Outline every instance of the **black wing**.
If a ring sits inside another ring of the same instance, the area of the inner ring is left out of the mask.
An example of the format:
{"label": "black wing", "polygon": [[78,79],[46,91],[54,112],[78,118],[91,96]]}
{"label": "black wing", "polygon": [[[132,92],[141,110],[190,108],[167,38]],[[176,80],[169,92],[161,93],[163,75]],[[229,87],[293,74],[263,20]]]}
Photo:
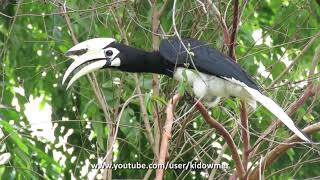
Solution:
{"label": "black wing", "polygon": [[201,72],[207,74],[214,75],[221,78],[233,78],[240,81],[244,83],[248,86],[259,91],[260,91],[257,85],[238,64],[229,57],[225,55],[217,50],[211,47],[207,44],[197,40],[189,38],[183,38],[182,41],[188,50],[194,54],[189,56],[188,54],[178,38],[174,37],[169,39],[162,40],[160,47],[160,54],[167,60],[174,64],[178,67],[184,67],[187,63],[189,66],[189,68],[196,69]]}

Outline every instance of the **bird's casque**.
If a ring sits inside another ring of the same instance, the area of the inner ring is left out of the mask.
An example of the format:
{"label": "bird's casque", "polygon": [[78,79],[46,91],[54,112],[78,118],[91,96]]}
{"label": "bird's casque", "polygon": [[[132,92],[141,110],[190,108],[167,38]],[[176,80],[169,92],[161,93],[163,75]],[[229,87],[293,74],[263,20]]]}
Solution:
{"label": "bird's casque", "polygon": [[232,96],[237,97],[246,102],[255,109],[257,100],[260,103],[270,111],[301,139],[307,142],[311,142],[295,125],[290,117],[284,112],[282,108],[271,99],[261,93],[258,86],[246,72],[235,62],[229,57],[215,49],[210,47],[209,44],[190,38],[179,39],[175,37],[172,38],[162,40],[158,51],[149,52],[118,43],[112,38],[98,38],[87,40],[76,45],[67,51],[65,55],[75,60],[69,67],[65,73],[62,83],[68,81],[67,89],[78,79],[84,75],[97,70],[107,68],[112,68],[127,72],[143,72],[161,74],[171,77],[179,81],[183,80],[187,80],[193,88],[193,91],[196,96],[206,102],[211,106],[217,105],[221,97],[227,97]]}

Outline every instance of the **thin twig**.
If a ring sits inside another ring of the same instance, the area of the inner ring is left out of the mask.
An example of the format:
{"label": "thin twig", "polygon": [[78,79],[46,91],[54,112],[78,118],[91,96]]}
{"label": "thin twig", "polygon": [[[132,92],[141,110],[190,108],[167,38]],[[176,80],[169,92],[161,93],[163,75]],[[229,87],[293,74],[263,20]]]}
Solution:
{"label": "thin twig", "polygon": [[[104,159],[108,165],[112,163],[113,155],[112,151],[115,135],[116,129],[114,129],[113,121],[111,120],[108,109],[109,109],[106,101],[101,89],[100,88],[97,81],[96,77],[94,73],[91,73],[91,75],[87,75],[88,78],[91,86],[102,110],[103,110],[105,119],[108,124],[109,128],[107,148],[109,153],[108,152]],[[78,41],[72,27],[70,18],[68,15],[64,6],[60,6],[60,11],[64,12],[63,15],[64,16],[74,44],[78,44]],[[112,179],[112,170],[111,168],[104,172],[106,172],[106,174],[104,174],[104,178],[107,179]]]}
{"label": "thin twig", "polygon": [[[222,148],[218,156],[214,162],[214,164],[219,164],[221,161],[223,154],[225,154],[226,148],[227,150],[228,145],[226,142],[222,147]],[[219,169],[214,168],[214,170],[213,168],[209,176],[208,180],[213,180],[216,172]],[[236,134],[237,130],[237,128],[234,128],[232,132],[231,131],[231,135],[232,139]]]}
{"label": "thin twig", "polygon": [[287,68],[286,66],[286,69],[279,74],[267,88],[269,88],[273,86],[277,83],[278,83],[281,78],[285,75],[286,75],[289,70],[300,60],[302,55],[304,55],[304,54],[311,46],[317,39],[319,36],[320,38],[320,30],[314,37],[309,40],[309,41],[305,46],[299,55],[295,57],[295,58],[292,62]]}
{"label": "thin twig", "polygon": [[[151,126],[149,120],[148,115],[142,94],[142,92],[140,86],[140,81],[137,73],[134,74],[134,78],[136,85],[136,91],[139,96],[140,109],[143,116],[142,117],[142,118],[144,122],[145,128],[147,132],[147,137],[155,155],[156,155],[158,150],[155,148],[154,143],[154,138],[152,133]],[[111,7],[110,10],[115,20],[120,33],[121,33],[121,38],[122,36],[124,40],[126,45],[129,45],[129,41],[126,33],[123,29],[123,28],[120,24],[118,17],[118,16],[115,15]],[[123,22],[122,24],[124,24]]]}
{"label": "thin twig", "polygon": [[208,10],[208,12],[211,8],[212,9],[218,20],[223,30],[224,38],[224,44],[228,45],[230,40],[230,38],[229,31],[224,18],[221,15],[221,14],[218,9],[215,5],[211,0],[206,0],[208,5],[209,5]]}

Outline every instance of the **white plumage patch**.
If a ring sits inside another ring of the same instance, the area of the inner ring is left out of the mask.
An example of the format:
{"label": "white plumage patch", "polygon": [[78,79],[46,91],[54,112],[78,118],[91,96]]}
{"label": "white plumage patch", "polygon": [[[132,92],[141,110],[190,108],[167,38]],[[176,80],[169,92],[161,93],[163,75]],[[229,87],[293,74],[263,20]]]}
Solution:
{"label": "white plumage patch", "polygon": [[210,75],[199,72],[197,72],[194,70],[187,69],[183,68],[177,68],[177,69],[174,74],[174,78],[180,82],[183,78],[183,72],[185,71],[186,77],[187,75],[188,82],[192,85],[194,93],[198,98],[201,98],[208,103],[213,103],[211,102],[216,101],[216,97],[224,97],[235,96],[240,98],[246,100],[251,96],[247,93],[243,87],[244,84],[240,82],[235,82],[230,81]]}
{"label": "white plumage patch", "polygon": [[271,112],[278,118],[292,131],[300,138],[307,142],[311,141],[306,137],[303,134],[294,124],[291,118],[284,112],[282,108],[278,105],[271,99],[265,96],[258,91],[254,89],[249,87],[244,83],[237,80],[233,78],[220,78],[193,70],[182,68],[177,68],[174,74],[174,78],[179,81],[183,80],[183,73],[185,70],[185,75],[187,76],[188,82],[192,85],[194,93],[198,98],[201,98],[208,103],[213,103],[214,100],[216,100],[216,97],[225,97],[234,96],[239,98],[245,101],[254,108],[256,107],[256,101],[260,102],[261,104]]}
{"label": "white plumage patch", "polygon": [[116,58],[114,59],[113,59],[110,66],[117,67],[121,65],[121,61],[120,58]]}
{"label": "white plumage patch", "polygon": [[113,60],[120,52],[118,49],[111,47],[109,47],[103,50],[105,51],[103,52],[112,51],[112,55],[110,56],[105,55],[106,58],[109,58]]}

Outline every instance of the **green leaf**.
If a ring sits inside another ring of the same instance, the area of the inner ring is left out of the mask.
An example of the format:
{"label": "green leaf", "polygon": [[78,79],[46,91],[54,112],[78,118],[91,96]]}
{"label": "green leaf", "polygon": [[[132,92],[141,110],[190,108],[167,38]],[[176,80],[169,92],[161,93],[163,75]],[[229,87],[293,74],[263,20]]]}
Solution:
{"label": "green leaf", "polygon": [[0,120],[0,126],[1,124],[4,128],[4,133],[9,136],[7,137],[9,138],[11,143],[14,144],[18,146],[20,150],[22,150],[24,153],[29,154],[29,150],[28,148],[18,135],[20,133],[17,133],[13,127],[7,122],[3,120]]}
{"label": "green leaf", "polygon": [[103,116],[99,113],[97,112],[96,111],[95,116],[93,116],[95,121],[92,122],[92,124],[94,131],[96,134],[96,136],[98,144],[101,149],[101,150],[105,151],[106,149],[105,145],[106,141],[104,138],[105,137],[104,126],[105,123],[102,121],[105,119],[100,118]]}

